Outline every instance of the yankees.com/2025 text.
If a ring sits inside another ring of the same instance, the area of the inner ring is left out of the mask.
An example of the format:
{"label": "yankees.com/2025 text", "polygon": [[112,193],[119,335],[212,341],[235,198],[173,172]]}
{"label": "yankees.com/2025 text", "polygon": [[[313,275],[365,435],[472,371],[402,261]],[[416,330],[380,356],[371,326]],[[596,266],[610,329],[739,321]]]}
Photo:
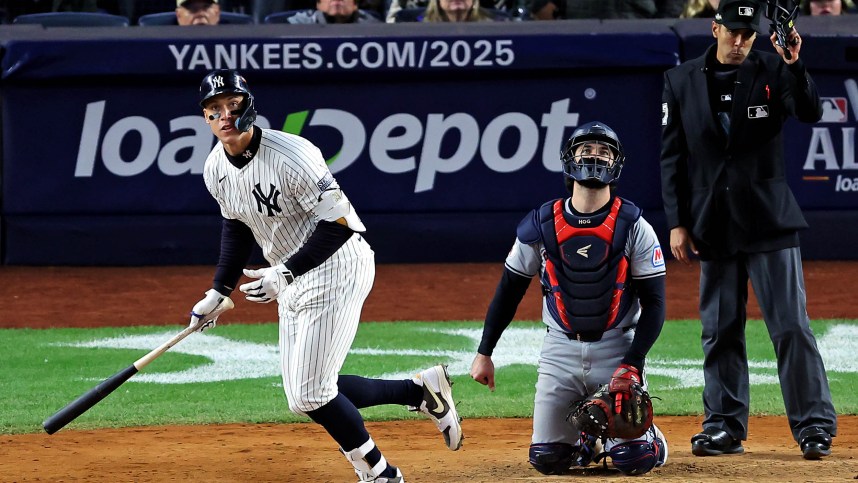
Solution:
{"label": "yankees.com/2025 text", "polygon": [[252,44],[176,45],[170,44],[168,48],[175,61],[177,70],[211,70],[224,68],[264,70],[301,69],[347,69],[452,68],[509,67],[516,59],[512,39],[461,39],[457,40],[437,39],[414,41],[393,41],[339,42],[335,46],[314,42],[296,42]]}

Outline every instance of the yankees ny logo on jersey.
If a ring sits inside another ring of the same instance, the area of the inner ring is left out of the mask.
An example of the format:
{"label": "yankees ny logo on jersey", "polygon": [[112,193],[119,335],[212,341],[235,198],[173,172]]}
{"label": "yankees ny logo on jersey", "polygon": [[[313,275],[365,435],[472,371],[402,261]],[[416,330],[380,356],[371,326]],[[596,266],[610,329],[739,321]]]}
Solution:
{"label": "yankees ny logo on jersey", "polygon": [[278,204],[277,198],[280,194],[280,191],[272,184],[270,184],[270,190],[268,194],[264,194],[260,185],[257,183],[252,193],[256,199],[257,203],[257,209],[261,214],[263,211],[263,204],[268,210],[267,216],[273,216],[277,213],[281,213],[282,211]]}

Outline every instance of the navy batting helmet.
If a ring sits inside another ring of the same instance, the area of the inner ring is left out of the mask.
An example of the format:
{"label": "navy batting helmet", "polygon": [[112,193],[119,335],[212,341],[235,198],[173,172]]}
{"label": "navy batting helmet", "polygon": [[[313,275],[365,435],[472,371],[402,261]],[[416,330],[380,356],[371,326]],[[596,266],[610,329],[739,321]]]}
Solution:
{"label": "navy batting helmet", "polygon": [[[622,146],[616,133],[604,123],[596,121],[582,125],[575,130],[561,151],[561,159],[563,166],[563,171],[566,176],[580,182],[594,182],[607,185],[615,182],[619,177],[625,160]],[[576,154],[579,147],[587,143],[597,143],[607,146],[613,154],[613,162],[610,163],[603,158],[590,153]]]}
{"label": "navy batting helmet", "polygon": [[226,93],[241,94],[244,98],[242,109],[232,112],[233,115],[238,117],[236,124],[236,128],[243,132],[248,131],[252,126],[256,119],[257,114],[254,104],[254,98],[248,87],[247,83],[243,76],[237,70],[222,69],[211,72],[205,76],[200,86],[200,98],[199,103],[204,109],[206,101],[215,96]]}

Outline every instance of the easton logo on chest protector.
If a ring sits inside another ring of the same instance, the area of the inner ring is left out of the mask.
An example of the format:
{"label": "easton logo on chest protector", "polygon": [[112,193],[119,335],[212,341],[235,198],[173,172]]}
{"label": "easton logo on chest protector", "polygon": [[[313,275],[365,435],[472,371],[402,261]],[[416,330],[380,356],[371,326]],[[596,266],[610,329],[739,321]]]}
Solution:
{"label": "easton logo on chest protector", "polygon": [[595,226],[578,227],[574,216],[565,212],[563,200],[557,200],[551,205],[540,208],[540,229],[545,248],[546,264],[542,282],[546,290],[549,310],[566,329],[573,333],[601,333],[614,327],[620,322],[630,306],[630,293],[626,293],[626,283],[628,275],[628,260],[625,254],[625,246],[630,226],[639,216],[640,210],[630,203],[625,203],[617,196],[603,222]]}

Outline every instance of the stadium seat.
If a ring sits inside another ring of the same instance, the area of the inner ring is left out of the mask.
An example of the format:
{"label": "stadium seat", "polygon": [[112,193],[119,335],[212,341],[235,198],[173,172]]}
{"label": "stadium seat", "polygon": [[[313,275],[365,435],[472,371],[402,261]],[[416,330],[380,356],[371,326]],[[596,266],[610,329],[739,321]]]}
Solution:
{"label": "stadium seat", "polygon": [[128,18],[123,16],[94,12],[49,12],[43,13],[23,14],[18,16],[13,20],[13,24],[39,24],[45,27],[74,27],[91,26],[95,27],[110,26],[118,26],[125,27],[129,26],[130,22]]}
{"label": "stadium seat", "polygon": [[394,23],[413,22],[421,22],[424,16],[426,8],[421,7],[416,8],[410,8],[402,9],[396,12],[394,19]]}
{"label": "stadium seat", "polygon": [[[170,11],[166,12],[161,12],[144,15],[138,18],[138,25],[143,26],[152,26],[177,25],[177,20],[175,11]],[[245,14],[230,12],[222,12],[220,14],[220,24],[254,24],[252,16]]]}
{"label": "stadium seat", "polygon": [[298,13],[308,9],[298,9],[296,10],[291,10],[276,12],[270,14],[264,17],[263,24],[281,24],[288,23],[288,19]]}
{"label": "stadium seat", "polygon": [[260,24],[265,23],[265,17],[275,12],[278,12],[295,9],[297,7],[291,7],[293,0],[252,0],[251,14],[253,15],[255,23]]}

